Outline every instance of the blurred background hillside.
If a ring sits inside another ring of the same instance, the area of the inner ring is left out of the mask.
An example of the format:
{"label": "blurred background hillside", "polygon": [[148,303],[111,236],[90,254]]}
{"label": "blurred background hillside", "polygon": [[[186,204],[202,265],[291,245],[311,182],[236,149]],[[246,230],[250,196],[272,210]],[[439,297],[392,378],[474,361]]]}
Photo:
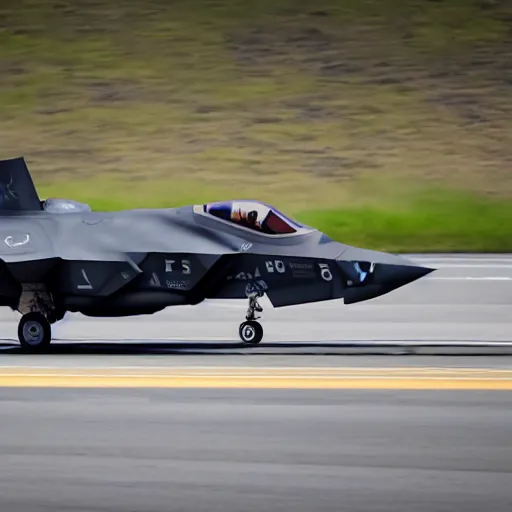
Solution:
{"label": "blurred background hillside", "polygon": [[90,0],[0,0],[0,158],[24,155],[43,196],[71,196],[99,208],[162,207],[236,197],[266,200],[343,240],[391,250],[512,250],[512,0],[149,0],[114,2]]}

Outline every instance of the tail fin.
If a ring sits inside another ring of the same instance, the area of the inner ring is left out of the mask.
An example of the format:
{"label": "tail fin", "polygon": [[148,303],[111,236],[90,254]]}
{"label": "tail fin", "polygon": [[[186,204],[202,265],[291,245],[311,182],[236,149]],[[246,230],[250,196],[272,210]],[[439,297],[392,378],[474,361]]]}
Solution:
{"label": "tail fin", "polygon": [[33,211],[42,209],[40,200],[26,164],[24,158],[22,157],[13,159],[0,161],[0,211]]}

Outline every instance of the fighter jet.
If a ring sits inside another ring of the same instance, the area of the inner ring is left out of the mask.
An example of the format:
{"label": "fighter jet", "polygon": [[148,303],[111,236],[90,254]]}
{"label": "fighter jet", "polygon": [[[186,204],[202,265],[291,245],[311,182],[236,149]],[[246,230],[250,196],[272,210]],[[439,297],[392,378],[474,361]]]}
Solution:
{"label": "fighter jet", "polygon": [[170,306],[198,304],[206,299],[248,299],[247,315],[239,327],[240,340],[248,344],[257,344],[263,339],[263,329],[256,316],[263,311],[258,300],[266,294],[274,307],[279,307],[337,299],[350,304],[378,297],[429,274],[433,269],[419,266],[401,256],[357,248],[335,241],[322,232],[293,220],[268,204],[253,200],[234,200],[164,209],[139,209],[111,212],[92,211],[87,205],[68,199],[40,199],[24,159],[24,157],[0,161],[0,305],[22,313],[17,333],[22,347],[32,351],[44,349],[52,342],[51,325],[63,318],[66,312],[78,312],[90,317],[118,317],[156,313]]}

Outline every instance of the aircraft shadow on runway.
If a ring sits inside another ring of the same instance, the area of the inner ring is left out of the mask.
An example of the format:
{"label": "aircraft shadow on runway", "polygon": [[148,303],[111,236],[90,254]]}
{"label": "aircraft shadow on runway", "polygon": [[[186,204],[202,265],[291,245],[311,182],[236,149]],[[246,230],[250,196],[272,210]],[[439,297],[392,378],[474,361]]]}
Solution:
{"label": "aircraft shadow on runway", "polygon": [[[55,342],[44,351],[37,353],[56,355],[99,355],[103,354],[118,355],[182,355],[236,355],[253,353],[260,355],[270,354],[277,355],[281,354],[308,355],[320,352],[326,355],[339,353],[339,349],[345,349],[355,346],[348,342],[335,342],[321,343],[295,342],[263,343],[253,346],[234,341],[221,342],[217,341],[208,342],[151,340],[136,342],[132,341],[125,343],[112,341],[78,342],[67,343],[63,342]],[[12,343],[0,343],[0,351],[5,353],[16,354],[24,353],[20,346],[14,342]]]}
{"label": "aircraft shadow on runway", "polygon": [[[61,342],[57,340],[44,351],[39,351],[38,354],[57,355],[130,355],[136,356],[165,355],[238,355],[242,354],[269,355],[294,355],[299,356],[322,355],[369,354],[415,354],[417,348],[431,348],[443,346],[439,340],[410,340],[406,343],[402,340],[383,340],[369,339],[353,341],[349,340],[322,342],[268,342],[253,346],[234,341],[216,341],[208,342],[155,340],[147,341],[129,341],[125,343],[118,341],[88,341]],[[21,354],[25,353],[15,340],[0,342],[0,353],[6,354]],[[462,347],[467,347],[472,344],[479,345],[478,340],[470,340],[462,342],[448,341],[453,348]]]}

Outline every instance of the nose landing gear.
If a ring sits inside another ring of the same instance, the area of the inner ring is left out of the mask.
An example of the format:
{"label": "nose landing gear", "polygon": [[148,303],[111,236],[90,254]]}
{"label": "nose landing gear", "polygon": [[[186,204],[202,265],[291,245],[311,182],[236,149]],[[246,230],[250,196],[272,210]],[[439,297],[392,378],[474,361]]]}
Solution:
{"label": "nose landing gear", "polygon": [[256,317],[255,313],[260,313],[264,310],[257,300],[263,296],[262,292],[257,291],[252,293],[248,296],[249,300],[249,305],[246,316],[246,321],[242,322],[239,327],[239,335],[241,340],[245,343],[253,345],[260,343],[263,337],[263,328],[260,323],[255,320],[261,317]]}

